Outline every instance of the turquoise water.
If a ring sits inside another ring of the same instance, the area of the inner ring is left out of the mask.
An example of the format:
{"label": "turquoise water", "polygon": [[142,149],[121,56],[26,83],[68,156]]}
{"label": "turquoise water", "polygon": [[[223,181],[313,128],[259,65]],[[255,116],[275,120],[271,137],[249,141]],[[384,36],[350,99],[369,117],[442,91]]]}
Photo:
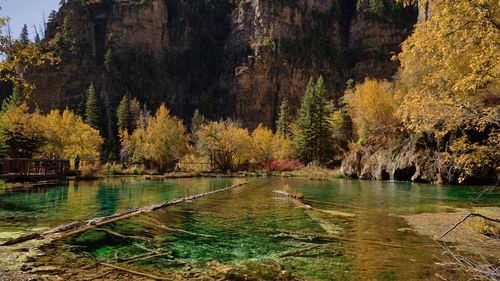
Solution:
{"label": "turquoise water", "polygon": [[[70,238],[65,242],[78,246],[78,252],[88,252],[101,259],[124,258],[144,253],[144,247],[171,253],[171,257],[137,263],[154,271],[167,271],[186,270],[186,266],[202,267],[208,262],[216,261],[222,264],[240,265],[248,261],[276,261],[281,268],[299,277],[311,280],[417,280],[434,278],[434,255],[439,251],[431,247],[433,241],[412,231],[398,231],[409,226],[398,215],[450,211],[455,207],[500,206],[500,195],[498,191],[477,197],[483,189],[476,187],[442,186],[422,184],[344,180],[322,182],[291,178],[249,178],[246,186],[108,224],[106,228],[125,235],[141,236],[150,240],[140,241],[115,237],[104,232],[92,230]],[[20,192],[5,192],[0,195],[0,242],[18,234],[47,229],[73,221],[108,215],[128,208],[148,205],[166,200],[218,189],[232,184],[233,179],[179,179],[164,181],[143,181],[138,178],[109,178],[100,181],[72,183],[68,185]],[[355,217],[334,216],[301,208],[301,204],[272,193],[272,189],[287,189],[303,193],[306,198],[359,207],[363,210],[304,201],[315,208],[352,213]],[[341,242],[291,234],[290,231],[335,235],[351,239]],[[366,240],[402,245],[407,248],[401,248],[365,243]],[[288,251],[313,246],[317,248],[297,254],[285,255]]]}

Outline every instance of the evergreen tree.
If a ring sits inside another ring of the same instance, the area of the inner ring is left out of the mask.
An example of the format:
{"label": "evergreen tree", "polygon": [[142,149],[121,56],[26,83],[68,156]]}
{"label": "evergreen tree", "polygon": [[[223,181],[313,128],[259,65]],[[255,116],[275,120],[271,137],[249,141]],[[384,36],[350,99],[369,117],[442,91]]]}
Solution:
{"label": "evergreen tree", "polygon": [[20,36],[20,40],[22,44],[29,44],[30,42],[29,38],[28,29],[26,24],[24,24],[24,25],[21,32]]}
{"label": "evergreen tree", "polygon": [[59,4],[61,7],[65,5],[66,3],[66,1],[64,0],[60,0],[59,3]]}
{"label": "evergreen tree", "polygon": [[297,132],[294,141],[294,146],[299,160],[304,163],[308,163],[312,161],[317,161],[322,164],[326,163],[331,152],[333,143],[332,132],[332,125],[329,119],[330,115],[326,99],[326,90],[322,76],[320,76],[315,85],[312,79],[309,82],[299,113],[299,118],[297,122]]}
{"label": "evergreen tree", "polygon": [[51,10],[51,11],[48,16],[48,21],[51,22],[55,19],[56,15],[56,11],[55,10]]}
{"label": "evergreen tree", "polygon": [[39,34],[37,33],[35,37],[35,43],[40,43],[41,40]]}
{"label": "evergreen tree", "polygon": [[382,0],[370,0],[370,12],[377,15],[382,16],[384,15],[385,8],[384,4]]}
{"label": "evergreen tree", "polygon": [[313,114],[315,109],[314,104],[315,95],[314,90],[314,84],[312,76],[307,86],[299,112],[298,120],[296,125],[297,129],[293,144],[295,149],[297,158],[303,163],[308,163],[313,160],[313,148],[311,144],[315,143],[314,138],[312,127],[314,116],[313,118]]}
{"label": "evergreen tree", "polygon": [[357,13],[359,13],[363,12],[363,7],[361,1],[362,0],[358,0],[356,5],[356,9]]}
{"label": "evergreen tree", "polygon": [[292,132],[291,131],[291,125],[292,119],[290,109],[289,107],[287,98],[285,97],[282,102],[280,109],[279,116],[276,124],[277,126],[277,133],[285,137],[286,138],[290,138]]}
{"label": "evergreen tree", "polygon": [[100,114],[97,100],[93,83],[91,83],[87,91],[87,95],[85,115],[85,122],[95,129],[99,130],[99,126]]}
{"label": "evergreen tree", "polygon": [[111,73],[113,61],[113,51],[110,47],[110,49],[108,49],[105,55],[105,57],[104,64],[107,72]]}
{"label": "evergreen tree", "polygon": [[133,132],[136,128],[137,127],[137,123],[140,119],[141,111],[141,107],[139,101],[134,97],[130,103],[129,116],[130,116],[129,127],[129,132]]}
{"label": "evergreen tree", "polygon": [[202,126],[206,124],[206,119],[204,115],[200,113],[198,109],[196,109],[191,120],[191,128],[190,126],[191,136],[192,139],[195,143],[197,140],[197,133],[201,128]]}
{"label": "evergreen tree", "polygon": [[5,111],[19,107],[22,103],[22,94],[20,89],[14,86],[12,94],[8,97],[2,102],[2,111]]}
{"label": "evergreen tree", "polygon": [[117,122],[118,128],[123,129],[128,129],[130,126],[130,103],[126,96],[124,96],[121,101],[117,109]]}
{"label": "evergreen tree", "polygon": [[65,44],[69,43],[71,39],[71,28],[69,22],[69,18],[67,17],[65,17],[63,24],[63,30],[62,34],[63,40]]}

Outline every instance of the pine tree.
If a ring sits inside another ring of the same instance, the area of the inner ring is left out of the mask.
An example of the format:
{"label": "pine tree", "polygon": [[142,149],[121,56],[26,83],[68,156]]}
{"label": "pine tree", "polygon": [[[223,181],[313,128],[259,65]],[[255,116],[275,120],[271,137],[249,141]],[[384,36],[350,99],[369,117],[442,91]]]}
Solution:
{"label": "pine tree", "polygon": [[381,0],[370,0],[370,8],[369,8],[371,13],[381,16],[383,16],[385,11],[385,7],[383,1]]}
{"label": "pine tree", "polygon": [[30,43],[28,31],[27,26],[25,23],[24,25],[21,32],[20,36],[20,40],[22,44],[26,44],[25,45]]}
{"label": "pine tree", "polygon": [[2,111],[5,111],[19,107],[22,103],[22,93],[20,89],[14,86],[12,94],[8,97],[2,102]]}
{"label": "pine tree", "polygon": [[64,0],[60,0],[59,3],[59,4],[61,7],[65,5],[66,3],[66,1]]}
{"label": "pine tree", "polygon": [[129,127],[129,132],[133,132],[136,128],[137,127],[137,123],[140,119],[141,110],[141,106],[138,100],[134,97],[130,103],[129,116],[130,116]]}
{"label": "pine tree", "polygon": [[55,19],[56,15],[56,11],[55,10],[51,10],[51,11],[48,16],[48,21],[51,22]]}
{"label": "pine tree", "polygon": [[356,5],[356,9],[357,13],[359,13],[363,12],[363,7],[361,1],[362,0],[358,0]]}
{"label": "pine tree", "polygon": [[331,152],[333,143],[332,132],[332,126],[329,117],[331,113],[328,107],[326,99],[326,89],[322,76],[320,76],[315,85],[312,79],[309,81],[299,114],[299,118],[297,122],[297,132],[294,141],[294,146],[299,160],[304,163],[308,163],[312,161],[317,161],[322,164],[326,163]]}
{"label": "pine tree", "polygon": [[117,122],[118,128],[123,129],[128,129],[130,125],[130,103],[126,96],[124,96],[121,101],[117,109]]}
{"label": "pine tree", "polygon": [[277,126],[277,133],[281,135],[286,138],[290,138],[292,132],[291,131],[291,123],[292,119],[290,109],[289,107],[287,98],[285,97],[282,102],[280,109],[279,116],[276,124]]}
{"label": "pine tree", "polygon": [[35,37],[35,43],[40,43],[41,40],[39,34],[37,33]]}
{"label": "pine tree", "polygon": [[86,115],[85,122],[95,129],[99,130],[99,126],[100,114],[94,87],[93,83],[91,83],[87,91],[86,110],[85,109]]}
{"label": "pine tree", "polygon": [[197,133],[201,128],[202,126],[206,124],[206,120],[204,115],[200,113],[198,109],[196,109],[191,120],[191,128],[190,126],[191,136],[192,139],[195,143],[197,140]]}
{"label": "pine tree", "polygon": [[331,114],[331,112],[328,106],[326,98],[326,88],[323,77],[321,75],[317,81],[315,88],[315,105],[316,109],[314,113],[314,128],[316,137],[315,154],[315,160],[321,163],[326,163],[329,155],[332,151],[331,150],[333,142],[332,135],[333,130],[332,125],[329,119]]}
{"label": "pine tree", "polygon": [[110,49],[108,49],[105,55],[105,57],[104,64],[107,72],[110,73],[111,73],[113,61],[113,51],[110,47]]}
{"label": "pine tree", "polygon": [[314,84],[312,76],[307,86],[299,112],[299,114],[296,126],[297,126],[296,134],[294,140],[294,149],[295,149],[297,158],[303,163],[308,163],[313,160],[313,148],[310,144],[315,143],[314,139],[312,127],[313,122],[314,102],[315,97],[314,88]]}
{"label": "pine tree", "polygon": [[71,28],[69,23],[69,19],[67,16],[64,20],[63,25],[63,29],[62,36],[64,44],[66,44],[70,42],[71,38]]}

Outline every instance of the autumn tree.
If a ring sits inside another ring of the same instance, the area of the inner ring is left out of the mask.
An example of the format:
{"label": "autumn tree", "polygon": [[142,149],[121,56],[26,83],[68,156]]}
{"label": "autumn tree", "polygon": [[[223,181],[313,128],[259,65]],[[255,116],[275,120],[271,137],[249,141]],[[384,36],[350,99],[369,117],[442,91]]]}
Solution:
{"label": "autumn tree", "polygon": [[2,142],[1,146],[3,155],[15,158],[32,158],[33,155],[37,153],[44,142],[43,132],[41,128],[40,118],[38,118],[37,114],[30,114],[25,103],[24,103],[19,106],[10,108],[0,114],[0,139]]}
{"label": "autumn tree", "polygon": [[282,102],[280,106],[280,110],[276,124],[277,129],[277,133],[281,135],[285,138],[290,138],[292,134],[291,126],[292,124],[292,118],[287,98],[285,97]]}
{"label": "autumn tree", "polygon": [[131,119],[130,112],[130,103],[126,96],[124,95],[117,109],[117,124],[119,129],[128,129],[130,126]]}
{"label": "autumn tree", "polygon": [[27,81],[24,74],[33,67],[36,67],[47,63],[52,65],[58,63],[60,60],[56,58],[49,52],[42,51],[41,47],[37,44],[26,44],[19,40],[11,40],[10,36],[6,36],[2,32],[3,27],[8,23],[8,18],[0,18],[0,55],[3,59],[0,63],[0,82],[6,82],[11,84],[15,87],[21,89],[25,96],[29,96],[35,86],[34,84]]}
{"label": "autumn tree", "polygon": [[85,114],[85,122],[95,129],[99,130],[100,118],[100,112],[97,100],[93,83],[91,83],[87,91],[86,99]]}
{"label": "autumn tree", "polygon": [[431,3],[432,18],[416,26],[415,32],[402,44],[402,51],[398,56],[401,63],[401,68],[398,89],[402,103],[398,112],[407,129],[415,133],[424,132],[434,135],[438,141],[447,143],[448,150],[445,155],[451,165],[460,173],[459,182],[475,174],[483,174],[493,170],[499,166],[500,152],[500,85],[499,81],[500,41],[500,11],[497,1],[489,0],[455,1],[436,0]]}
{"label": "autumn tree", "polygon": [[303,163],[308,163],[312,161],[317,161],[322,164],[326,163],[330,156],[332,145],[332,128],[329,120],[330,112],[328,108],[325,95],[326,90],[322,76],[320,76],[315,85],[312,78],[311,78],[306,88],[306,91],[301,106],[296,126],[297,127],[294,139],[294,146],[297,158]]}
{"label": "autumn tree", "polygon": [[273,160],[277,160],[288,159],[292,156],[292,148],[291,141],[280,134],[273,134],[271,130],[259,123],[259,126],[253,131],[251,136],[253,143],[252,151],[253,159],[252,159],[255,164],[264,164],[269,162]]}
{"label": "autumn tree", "polygon": [[[386,81],[378,81],[370,78],[366,78],[364,83],[356,85],[354,90],[350,90],[346,91],[343,100],[347,103],[348,109],[358,133],[358,136],[365,140],[366,137],[375,137],[383,136],[393,131],[399,126],[399,119],[395,114],[398,108],[398,104],[395,99],[392,84]],[[366,133],[371,134],[367,136]]]}
{"label": "autumn tree", "polygon": [[61,159],[69,159],[77,155],[86,160],[95,160],[100,158],[99,149],[104,142],[98,131],[87,124],[83,122],[82,118],[71,111],[67,109],[62,112],[58,110],[52,110],[47,116],[37,116],[41,120],[40,124],[45,142],[39,151],[49,153],[57,153]]}
{"label": "autumn tree", "polygon": [[200,152],[208,157],[217,169],[224,171],[235,171],[247,167],[252,159],[252,140],[249,135],[248,130],[240,127],[231,121],[221,121],[219,122],[212,122],[204,126],[199,130],[197,147]]}
{"label": "autumn tree", "polygon": [[125,129],[120,132],[122,147],[127,147],[127,152],[135,159],[142,159],[151,164],[160,171],[164,171],[188,152],[188,148],[189,137],[181,120],[174,116],[170,116],[170,112],[163,103],[158,109],[152,119],[144,126],[139,122],[136,130],[130,136]]}

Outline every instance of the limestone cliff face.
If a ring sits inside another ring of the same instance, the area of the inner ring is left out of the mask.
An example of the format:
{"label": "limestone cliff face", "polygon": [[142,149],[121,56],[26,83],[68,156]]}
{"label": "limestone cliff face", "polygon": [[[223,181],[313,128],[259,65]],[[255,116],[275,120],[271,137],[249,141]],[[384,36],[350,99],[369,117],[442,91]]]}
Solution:
{"label": "limestone cliff face", "polygon": [[[330,97],[334,99],[342,95],[346,79],[353,78],[361,82],[366,76],[390,79],[397,68],[397,63],[390,60],[391,53],[397,51],[413,23],[411,18],[403,25],[390,20],[394,9],[392,2],[385,2],[386,15],[373,15],[366,11],[356,11],[356,0],[241,0],[237,1],[217,0],[210,1],[200,0],[181,1],[177,0],[100,0],[83,7],[80,0],[69,0],[48,25],[45,44],[59,53],[63,60],[59,66],[43,68],[30,76],[38,88],[33,96],[42,110],[67,107],[76,108],[81,98],[81,94],[92,81],[97,90],[107,113],[103,115],[103,124],[113,122],[115,108],[122,96],[136,97],[151,110],[163,102],[177,115],[188,120],[196,107],[211,119],[230,117],[241,121],[245,126],[254,127],[261,123],[272,127],[282,98],[287,97],[294,112],[298,108],[308,80],[323,74]],[[64,19],[69,23],[71,39],[66,45],[55,47],[54,38],[64,32]],[[104,67],[104,56],[111,49],[113,53],[112,66]],[[106,38],[113,33],[113,43]]]}

